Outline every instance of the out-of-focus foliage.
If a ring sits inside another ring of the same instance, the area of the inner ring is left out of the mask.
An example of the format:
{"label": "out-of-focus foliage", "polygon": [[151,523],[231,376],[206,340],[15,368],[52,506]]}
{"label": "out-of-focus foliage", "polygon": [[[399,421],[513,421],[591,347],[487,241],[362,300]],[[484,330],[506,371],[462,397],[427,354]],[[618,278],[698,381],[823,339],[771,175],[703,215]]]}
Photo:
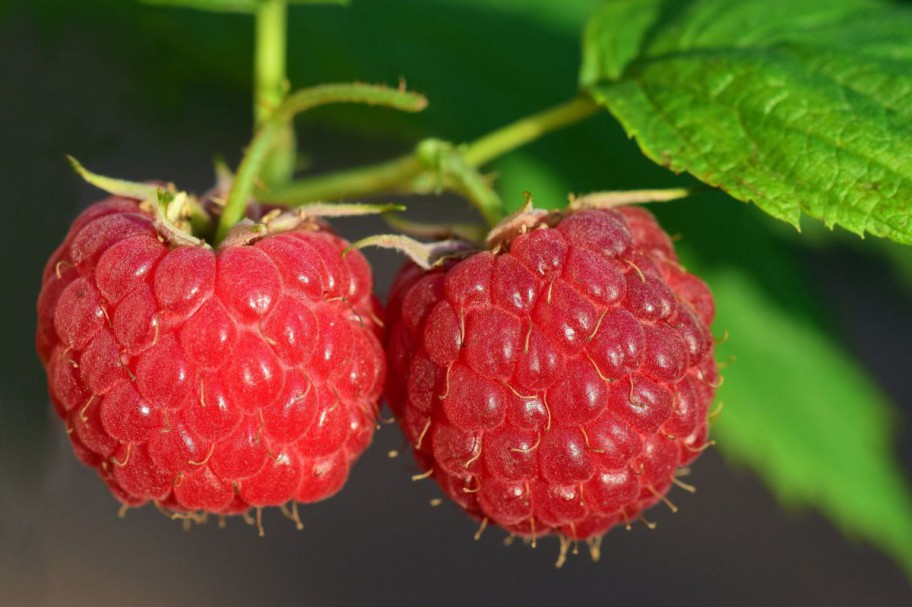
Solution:
{"label": "out-of-focus foliage", "polygon": [[895,426],[884,396],[842,350],[823,331],[790,315],[788,310],[777,305],[745,275],[730,269],[707,276],[720,303],[717,324],[731,333],[731,342],[718,349],[721,357],[731,354],[737,357],[724,371],[726,380],[717,395],[726,405],[713,432],[729,457],[758,471],[784,502],[791,505],[816,506],[849,535],[867,539],[901,562],[909,573],[912,569],[912,496],[890,449]]}
{"label": "out-of-focus foliage", "polygon": [[[146,4],[190,8],[212,12],[221,12],[253,14],[267,0],[140,0]],[[350,0],[287,0],[289,4],[323,4],[348,5]]]}

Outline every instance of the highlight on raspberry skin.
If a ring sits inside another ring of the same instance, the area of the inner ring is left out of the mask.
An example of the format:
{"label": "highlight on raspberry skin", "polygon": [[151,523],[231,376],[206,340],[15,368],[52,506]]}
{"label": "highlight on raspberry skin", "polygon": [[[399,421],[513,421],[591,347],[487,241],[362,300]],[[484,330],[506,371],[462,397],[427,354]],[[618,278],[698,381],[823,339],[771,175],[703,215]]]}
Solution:
{"label": "highlight on raspberry skin", "polygon": [[561,564],[571,542],[586,540],[595,559],[601,536],[613,527],[643,520],[642,513],[661,500],[676,509],[666,496],[672,485],[693,490],[677,477],[708,445],[707,413],[719,381],[710,330],[715,308],[707,285],[681,267],[670,239],[647,210],[625,205],[619,208],[544,213],[505,220],[520,226],[518,230],[495,228],[489,249],[449,259],[425,271],[409,261],[394,282],[387,311],[389,329],[387,398],[413,448],[420,468],[435,479],[446,495],[484,526],[493,524],[535,543],[537,537],[552,534],[561,537]]}
{"label": "highlight on raspberry skin", "polygon": [[236,233],[215,250],[205,244],[174,244],[147,203],[115,195],[89,207],[74,222],[65,239],[46,264],[38,306],[37,350],[46,369],[51,400],[80,462],[95,469],[117,499],[130,508],[151,502],[175,518],[205,519],[205,515],[245,514],[265,506],[279,506],[299,524],[297,504],[324,500],[341,489],[354,462],[371,442],[385,374],[380,306],[373,295],[371,270],[359,251],[342,254],[349,245],[318,221],[301,221],[289,229]]}

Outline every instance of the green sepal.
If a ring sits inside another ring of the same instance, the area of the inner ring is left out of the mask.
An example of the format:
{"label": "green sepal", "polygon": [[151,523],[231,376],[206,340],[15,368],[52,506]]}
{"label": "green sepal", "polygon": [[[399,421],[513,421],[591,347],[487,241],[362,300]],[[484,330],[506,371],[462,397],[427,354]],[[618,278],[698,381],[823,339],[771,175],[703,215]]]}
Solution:
{"label": "green sepal", "polygon": [[465,241],[453,239],[428,243],[421,242],[407,236],[392,234],[382,234],[365,238],[351,244],[342,254],[346,255],[350,250],[359,249],[371,246],[396,250],[408,256],[415,264],[424,269],[429,269],[443,263],[447,258],[467,254],[477,250],[474,245]]}
{"label": "green sepal", "polygon": [[[110,194],[143,201],[148,200],[159,200],[159,191],[163,189],[160,185],[123,180],[99,175],[88,170],[73,156],[67,155],[66,157],[73,168],[86,182]],[[173,193],[176,188],[170,183],[167,190]]]}

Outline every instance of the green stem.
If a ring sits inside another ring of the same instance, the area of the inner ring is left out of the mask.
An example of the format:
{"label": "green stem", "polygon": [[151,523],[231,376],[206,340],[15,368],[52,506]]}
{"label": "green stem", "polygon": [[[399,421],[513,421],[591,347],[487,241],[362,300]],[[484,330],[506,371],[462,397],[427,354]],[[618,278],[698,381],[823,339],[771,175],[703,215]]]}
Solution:
{"label": "green stem", "polygon": [[517,121],[505,127],[496,130],[467,145],[462,152],[464,158],[470,165],[477,166],[486,163],[506,153],[533,141],[547,133],[578,122],[595,114],[600,108],[590,97],[580,96],[570,101]]}
{"label": "green stem", "polygon": [[[276,187],[267,192],[261,192],[259,197],[262,201],[285,206],[291,206],[313,200],[329,200],[345,197],[360,197],[368,195],[401,192],[414,192],[420,177],[425,176],[431,171],[422,160],[420,152],[423,145],[419,144],[415,152],[387,162],[296,181]],[[547,133],[576,123],[596,113],[599,109],[596,103],[587,97],[581,96],[577,98],[510,124],[461,147],[459,153],[466,164],[475,167],[488,162]],[[492,209],[479,208],[483,215],[490,221],[492,217]]]}
{"label": "green stem", "polygon": [[[255,83],[254,106],[254,121],[259,128],[282,103],[287,91],[286,71],[287,39],[287,0],[262,0],[256,16],[254,79]],[[263,182],[269,184],[285,183],[292,179],[296,158],[296,145],[293,127],[289,122],[281,129],[267,158],[260,176]]]}
{"label": "green stem", "polygon": [[257,180],[277,138],[290,123],[296,114],[318,106],[333,103],[356,103],[384,106],[405,111],[422,111],[428,102],[422,95],[381,86],[358,84],[328,84],[298,91],[287,98],[261,125],[246,151],[233,181],[216,233],[216,242],[220,242],[231,228],[243,217]]}
{"label": "green stem", "polygon": [[308,202],[346,198],[356,199],[369,194],[400,192],[405,190],[411,180],[421,175],[425,168],[420,159],[413,153],[385,162],[365,167],[340,171],[297,181],[265,191],[257,192],[257,197],[260,201],[283,206],[294,206]]}
{"label": "green stem", "polygon": [[430,139],[421,142],[416,151],[417,156],[422,159],[426,171],[425,179],[413,181],[412,188],[413,193],[425,193],[429,191],[440,191],[445,189],[460,194],[472,203],[492,228],[503,218],[503,203],[490,182],[476,167],[468,162],[460,150],[448,142]]}

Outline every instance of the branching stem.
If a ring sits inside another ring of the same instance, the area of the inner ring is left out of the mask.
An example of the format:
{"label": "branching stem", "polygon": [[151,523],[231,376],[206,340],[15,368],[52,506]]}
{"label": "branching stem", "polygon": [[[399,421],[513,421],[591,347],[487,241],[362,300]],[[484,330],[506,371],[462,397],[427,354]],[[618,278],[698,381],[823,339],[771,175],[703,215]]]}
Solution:
{"label": "branching stem", "polygon": [[[332,200],[344,197],[351,198],[390,193],[426,193],[427,187],[420,184],[431,183],[435,167],[429,167],[421,157],[422,143],[413,153],[382,163],[300,180],[273,188],[269,191],[258,192],[258,199],[273,204],[292,206],[314,200]],[[477,167],[532,141],[549,132],[574,124],[596,113],[599,108],[589,97],[581,96],[570,101],[525,118],[494,131],[470,143],[455,148],[462,160],[468,166]],[[479,208],[483,215],[491,222],[491,209]]]}
{"label": "branching stem", "polygon": [[217,230],[216,242],[220,242],[231,227],[242,218],[253,193],[254,185],[260,175],[272,147],[284,128],[289,125],[296,114],[321,105],[336,103],[355,103],[384,106],[405,111],[420,111],[427,105],[426,99],[418,94],[382,86],[359,84],[328,84],[301,90],[291,95],[264,120],[248,148],[234,178]]}

